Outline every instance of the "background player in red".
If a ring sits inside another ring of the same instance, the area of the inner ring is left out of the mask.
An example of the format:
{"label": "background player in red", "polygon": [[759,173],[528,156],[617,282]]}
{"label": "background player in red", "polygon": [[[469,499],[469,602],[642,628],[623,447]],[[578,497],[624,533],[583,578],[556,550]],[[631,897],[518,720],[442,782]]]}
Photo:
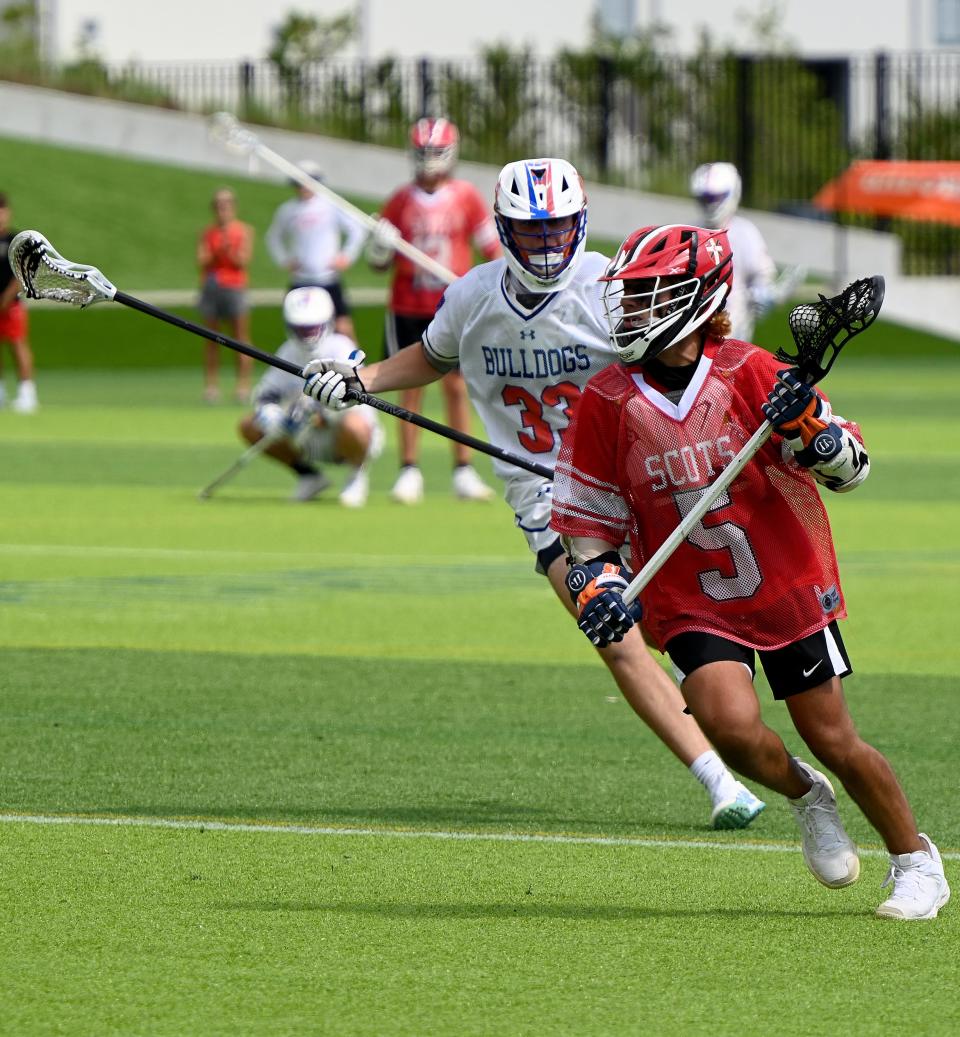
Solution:
{"label": "background player in red", "polygon": [[859,857],[839,818],[832,786],[826,776],[788,753],[780,737],[762,721],[753,681],[757,651],[775,698],[784,700],[794,725],[816,758],[833,771],[889,847],[893,893],[877,910],[879,916],[900,919],[932,919],[950,897],[940,855],[928,836],[918,833],[911,808],[887,760],[859,736],[846,706],[840,679],[852,671],[836,622],[846,615],[830,527],[816,484],[841,492],[852,490],[866,478],[870,466],[857,426],[832,414],[828,401],[762,348],[727,338],[731,325],[723,306],[734,272],[727,235],[722,230],[669,226],[643,228],[627,238],[602,279],[611,340],[621,360],[590,379],[559,453],[554,486],[552,527],[565,536],[574,562],[567,583],[579,608],[579,625],[596,646],[619,640],[637,618],[620,596],[628,583],[618,551],[629,541],[636,568],[652,555],[766,417],[775,426],[773,435],[640,595],[645,626],[656,646],[670,655],[689,709],[729,766],[787,797],[801,830],[805,862],[819,881],[830,887],[848,886],[859,877]]}
{"label": "background player in red", "polygon": [[[28,329],[26,308],[18,297],[19,285],[13,274],[8,258],[9,245],[16,233],[10,226],[11,213],[7,196],[0,192],[0,345],[6,343],[12,351],[19,381],[17,394],[13,402],[13,410],[19,413],[34,413],[38,406],[37,394],[34,380],[34,362],[27,336]],[[5,403],[5,387],[0,377],[0,407]]]}
{"label": "background player in red", "polygon": [[[423,118],[412,127],[410,136],[415,172],[414,181],[395,191],[382,210],[380,223],[367,244],[367,259],[376,270],[393,269],[391,293],[386,319],[386,350],[388,357],[420,341],[435,312],[446,285],[394,251],[397,239],[403,238],[459,276],[472,266],[472,245],[488,260],[501,254],[498,236],[487,206],[478,190],[469,182],[452,178],[460,138],[456,127],[449,120]],[[423,478],[418,465],[419,428],[406,422],[399,425],[401,470],[392,490],[393,499],[411,505],[423,497]],[[495,492],[482,481],[469,462],[469,449],[454,443],[453,491],[463,499],[489,500]],[[445,397],[448,424],[463,432],[470,432],[470,408],[463,377],[458,370],[447,374],[440,383]],[[418,411],[422,405],[423,388],[404,389],[400,403],[409,410]]]}
{"label": "background player in red", "polygon": [[[211,202],[215,221],[202,232],[197,249],[197,259],[201,274],[201,293],[198,306],[205,326],[218,331],[222,322],[232,337],[244,342],[249,342],[248,268],[253,252],[253,228],[237,219],[235,196],[229,188],[221,188],[216,191]],[[204,354],[204,399],[212,404],[220,400],[218,386],[220,346],[207,341]],[[237,353],[236,357],[237,375],[235,394],[239,403],[249,399],[253,366],[252,358]]]}

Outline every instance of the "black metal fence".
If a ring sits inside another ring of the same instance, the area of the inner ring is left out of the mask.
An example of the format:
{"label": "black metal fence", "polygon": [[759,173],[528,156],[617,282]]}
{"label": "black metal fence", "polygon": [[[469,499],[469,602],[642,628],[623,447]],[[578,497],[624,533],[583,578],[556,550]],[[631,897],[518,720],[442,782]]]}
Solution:
{"label": "black metal fence", "polygon": [[[902,53],[815,60],[783,56],[701,55],[689,58],[661,54],[650,48],[623,58],[571,52],[544,61],[502,49],[471,60],[385,60],[368,64],[340,59],[310,65],[282,77],[270,62],[96,66],[100,82],[86,89],[198,111],[229,109],[243,119],[390,146],[403,146],[410,123],[422,114],[445,114],[461,127],[463,157],[497,164],[534,153],[559,155],[571,159],[588,179],[666,193],[685,195],[691,170],[703,161],[728,160],[740,167],[747,206],[823,218],[809,202],[823,184],[857,158],[960,159],[960,54]],[[909,273],[960,273],[960,230],[899,220],[877,224],[903,236]]]}

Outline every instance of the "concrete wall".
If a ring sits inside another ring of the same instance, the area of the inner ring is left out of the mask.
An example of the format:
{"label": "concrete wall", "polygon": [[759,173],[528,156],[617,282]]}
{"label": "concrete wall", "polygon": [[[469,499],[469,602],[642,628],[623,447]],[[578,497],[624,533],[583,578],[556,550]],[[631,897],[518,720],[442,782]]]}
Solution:
{"label": "concrete wall", "polygon": [[[204,170],[232,172],[280,182],[283,176],[267,164],[228,152],[210,140],[205,119],[199,116],[0,82],[0,134]],[[761,230],[778,265],[802,264],[826,283],[838,285],[865,274],[882,273],[888,281],[884,313],[893,320],[960,339],[960,284],[949,278],[907,278],[900,275],[900,241],[893,235],[857,230],[840,230],[831,223],[747,210]],[[324,168],[328,187],[377,200],[411,175],[407,156],[397,150],[280,130],[255,128],[262,142],[290,160],[313,159]],[[684,199],[589,184],[591,231],[603,237],[618,240],[640,225],[698,221],[695,204]],[[498,168],[464,161],[457,173],[475,183],[485,195],[491,195]]]}

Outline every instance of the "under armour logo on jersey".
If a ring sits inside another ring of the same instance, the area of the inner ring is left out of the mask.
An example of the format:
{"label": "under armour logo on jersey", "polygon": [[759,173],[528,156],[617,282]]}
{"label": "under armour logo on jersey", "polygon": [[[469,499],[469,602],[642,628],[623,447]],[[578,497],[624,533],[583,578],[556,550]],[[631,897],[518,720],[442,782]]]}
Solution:
{"label": "under armour logo on jersey", "polygon": [[535,329],[530,329],[528,330],[520,330],[520,336],[521,340],[525,340],[529,337],[531,340],[535,339]]}
{"label": "under armour logo on jersey", "polygon": [[705,247],[716,266],[719,262],[724,251],[723,246],[713,238],[706,243]]}

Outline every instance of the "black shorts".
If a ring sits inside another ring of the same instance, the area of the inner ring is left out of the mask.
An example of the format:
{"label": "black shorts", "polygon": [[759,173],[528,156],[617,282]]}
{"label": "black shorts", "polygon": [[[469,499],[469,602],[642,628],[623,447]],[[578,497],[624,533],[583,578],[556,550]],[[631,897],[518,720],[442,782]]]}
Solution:
{"label": "black shorts", "polygon": [[781,700],[820,685],[833,676],[844,677],[853,672],[837,623],[833,621],[825,628],[785,647],[769,651],[753,649],[714,634],[699,632],[688,632],[676,636],[667,643],[666,650],[676,668],[684,678],[703,665],[718,661],[738,661],[748,668],[753,678],[756,674],[755,655],[759,655],[760,661],[775,698]]}
{"label": "black shorts", "polygon": [[350,316],[351,310],[341,285],[338,281],[323,283],[314,280],[290,284],[290,290],[302,287],[320,287],[326,290],[331,297],[334,307],[336,317]]}
{"label": "black shorts", "polygon": [[388,357],[394,355],[401,350],[422,340],[425,331],[433,319],[432,315],[428,317],[409,316],[395,313],[387,310],[385,317],[385,353]]}

